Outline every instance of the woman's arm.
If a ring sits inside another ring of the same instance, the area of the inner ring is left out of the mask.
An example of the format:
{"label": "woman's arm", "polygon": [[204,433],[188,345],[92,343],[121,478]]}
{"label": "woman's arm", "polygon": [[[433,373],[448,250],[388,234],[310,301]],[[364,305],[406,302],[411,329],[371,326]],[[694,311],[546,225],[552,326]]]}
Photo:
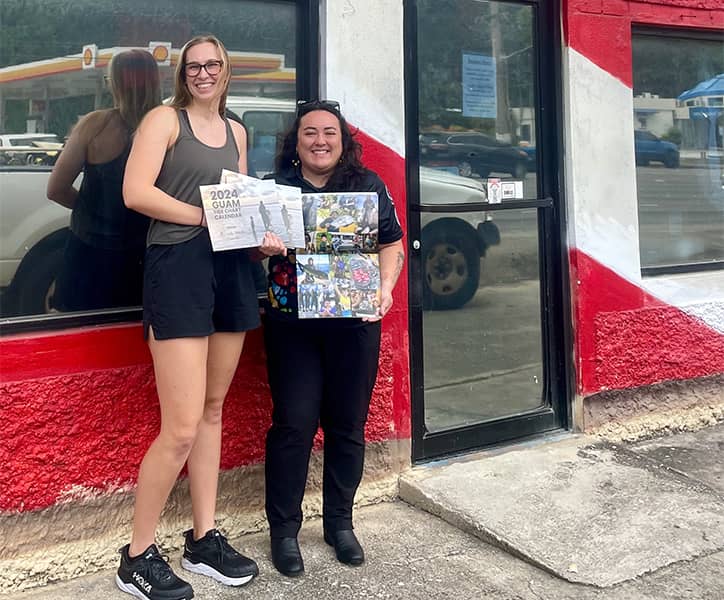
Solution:
{"label": "woman's arm", "polygon": [[89,137],[86,130],[92,128],[98,113],[91,113],[81,118],[73,129],[56,162],[48,181],[46,194],[49,199],[68,208],[73,209],[79,192],[74,188],[73,184],[82,170],[85,163]]}
{"label": "woman's arm", "polygon": [[126,168],[123,185],[123,194],[125,205],[129,208],[153,218],[183,225],[201,225],[203,212],[201,208],[176,199],[159,189],[155,184],[161,169],[166,152],[177,139],[179,131],[178,119],[174,108],[161,106],[152,110],[145,116],[136,132]]}
{"label": "woman's arm", "polygon": [[381,285],[381,291],[380,304],[377,317],[362,318],[366,321],[375,321],[380,319],[385,316],[390,309],[393,303],[392,292],[396,284],[404,264],[404,247],[401,239],[397,241],[379,246],[379,262]]}

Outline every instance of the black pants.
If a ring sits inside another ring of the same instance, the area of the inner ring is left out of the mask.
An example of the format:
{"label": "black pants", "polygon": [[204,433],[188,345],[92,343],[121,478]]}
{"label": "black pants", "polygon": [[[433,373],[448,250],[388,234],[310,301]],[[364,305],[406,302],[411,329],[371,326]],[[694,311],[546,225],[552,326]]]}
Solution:
{"label": "black pants", "polygon": [[272,425],[267,435],[266,448],[266,511],[272,537],[296,537],[302,522],[302,504],[313,440],[320,424],[324,433],[323,512],[324,527],[329,532],[352,528],[352,508],[355,494],[362,476],[365,450],[364,431],[371,396],[377,374],[380,340],[380,322],[367,324],[357,327],[345,327],[346,323],[311,321],[284,322],[266,318],[264,324],[269,379],[273,402]]}

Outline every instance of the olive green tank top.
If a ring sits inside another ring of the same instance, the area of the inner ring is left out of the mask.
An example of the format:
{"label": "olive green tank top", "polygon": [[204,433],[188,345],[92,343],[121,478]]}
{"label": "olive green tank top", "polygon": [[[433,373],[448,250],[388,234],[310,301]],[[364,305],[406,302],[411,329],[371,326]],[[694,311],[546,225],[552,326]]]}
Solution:
{"label": "olive green tank top", "polygon": [[[166,152],[162,166],[155,184],[160,189],[176,199],[197,206],[201,206],[200,185],[219,184],[222,169],[238,171],[239,154],[230,124],[226,118],[226,143],[220,148],[211,147],[198,140],[193,133],[186,110],[177,111],[180,128],[178,138],[173,146]],[[148,230],[147,245],[158,244],[174,244],[188,241],[203,231],[205,227],[184,225],[153,219]]]}

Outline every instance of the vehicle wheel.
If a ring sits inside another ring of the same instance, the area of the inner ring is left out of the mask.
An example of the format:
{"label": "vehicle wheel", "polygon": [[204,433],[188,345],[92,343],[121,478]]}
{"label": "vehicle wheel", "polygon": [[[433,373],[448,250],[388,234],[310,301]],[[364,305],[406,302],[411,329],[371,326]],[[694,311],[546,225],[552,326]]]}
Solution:
{"label": "vehicle wheel", "polygon": [[519,162],[515,164],[513,173],[512,174],[513,178],[519,180],[524,180],[527,174],[528,169],[526,164],[522,162]]}
{"label": "vehicle wheel", "polygon": [[679,155],[675,152],[670,152],[665,155],[663,163],[664,163],[665,167],[670,168],[678,168],[680,163]]}
{"label": "vehicle wheel", "polygon": [[477,247],[474,231],[465,224],[456,219],[445,218],[435,221],[426,226],[422,232],[423,262],[423,308],[434,310],[458,309],[471,299],[478,289],[480,273],[480,254]]}
{"label": "vehicle wheel", "polygon": [[15,302],[14,312],[19,315],[32,315],[45,314],[51,312],[52,306],[52,299],[57,275],[62,267],[68,229],[55,232],[34,246],[23,259],[10,285]]}
{"label": "vehicle wheel", "polygon": [[458,164],[458,171],[460,176],[465,177],[471,177],[473,173],[472,166],[469,162],[463,161]]}

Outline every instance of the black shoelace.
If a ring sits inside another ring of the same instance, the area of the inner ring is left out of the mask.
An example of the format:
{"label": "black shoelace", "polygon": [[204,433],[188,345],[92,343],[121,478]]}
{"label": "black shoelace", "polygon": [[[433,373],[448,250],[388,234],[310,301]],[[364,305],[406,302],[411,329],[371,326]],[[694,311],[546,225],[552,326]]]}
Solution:
{"label": "black shoelace", "polygon": [[150,575],[160,582],[168,581],[172,579],[173,573],[168,563],[168,556],[153,552],[146,558]]}
{"label": "black shoelace", "polygon": [[217,530],[214,535],[216,542],[217,548],[219,552],[220,558],[222,565],[226,556],[235,557],[239,556],[239,554],[228,542],[226,537],[219,532]]}

